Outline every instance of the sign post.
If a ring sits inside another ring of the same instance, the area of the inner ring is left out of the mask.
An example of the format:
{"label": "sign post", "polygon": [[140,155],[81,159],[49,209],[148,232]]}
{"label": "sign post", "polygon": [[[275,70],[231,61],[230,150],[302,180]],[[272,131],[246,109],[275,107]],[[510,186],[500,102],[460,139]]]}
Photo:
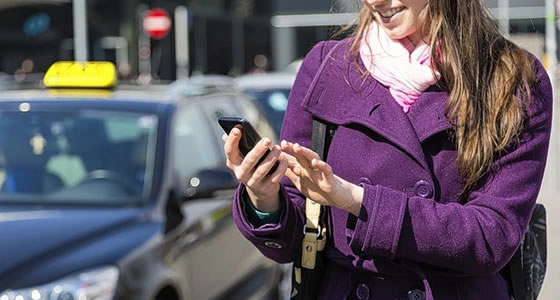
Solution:
{"label": "sign post", "polygon": [[[138,55],[138,80],[140,83],[147,84],[151,79],[151,40],[144,30],[138,36],[138,47],[137,51]],[[139,28],[143,28],[144,18],[149,9],[149,7],[145,4],[139,4],[137,7],[137,14],[138,18],[137,20]]]}
{"label": "sign post", "polygon": [[185,78],[189,76],[189,60],[190,56],[189,51],[189,44],[188,11],[185,6],[178,6],[175,10],[175,44],[176,66],[176,79]]}
{"label": "sign post", "polygon": [[74,59],[77,61],[87,61],[88,57],[88,46],[87,23],[87,11],[86,0],[73,0],[72,4],[73,8],[73,25],[74,39],[73,37],[74,45]]}
{"label": "sign post", "polygon": [[510,16],[509,11],[510,9],[509,0],[498,0],[498,10],[499,20],[501,24],[503,32],[506,38],[509,38],[510,30],[510,24],[509,20]]}

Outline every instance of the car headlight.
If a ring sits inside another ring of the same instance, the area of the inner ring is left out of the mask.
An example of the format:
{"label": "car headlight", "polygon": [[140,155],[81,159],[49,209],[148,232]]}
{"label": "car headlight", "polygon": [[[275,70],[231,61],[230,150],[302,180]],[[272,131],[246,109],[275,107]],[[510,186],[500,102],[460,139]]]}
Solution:
{"label": "car headlight", "polygon": [[113,266],[109,266],[79,273],[45,285],[18,290],[8,290],[0,294],[0,300],[110,300],[114,295],[119,274],[118,268]]}

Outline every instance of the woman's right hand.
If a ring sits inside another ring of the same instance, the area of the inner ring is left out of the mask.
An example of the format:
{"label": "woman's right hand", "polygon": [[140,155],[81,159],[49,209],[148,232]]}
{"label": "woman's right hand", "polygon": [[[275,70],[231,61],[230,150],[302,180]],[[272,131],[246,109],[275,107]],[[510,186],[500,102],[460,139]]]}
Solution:
{"label": "woman's right hand", "polygon": [[[239,149],[239,142],[243,132],[237,128],[233,128],[229,135],[224,134],[222,138],[224,142],[224,147],[227,167],[231,169],[239,181],[245,185],[248,194],[255,208],[263,212],[271,212],[279,209],[279,195],[280,181],[285,174],[288,166],[289,155],[282,152],[281,147],[277,145],[273,146],[270,152],[264,160],[256,167],[257,163],[270,147],[272,141],[268,138],[262,138],[256,145],[244,158]],[[272,174],[267,175],[277,161],[279,161],[279,165]]]}

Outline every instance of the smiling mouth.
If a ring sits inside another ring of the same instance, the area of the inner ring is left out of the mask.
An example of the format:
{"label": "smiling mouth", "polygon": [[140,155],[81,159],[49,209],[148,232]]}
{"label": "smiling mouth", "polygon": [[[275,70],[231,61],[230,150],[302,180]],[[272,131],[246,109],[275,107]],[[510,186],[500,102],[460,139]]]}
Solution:
{"label": "smiling mouth", "polygon": [[378,12],[382,17],[386,18],[390,18],[397,14],[405,9],[404,7],[397,7],[399,8],[395,8],[388,10],[381,12],[383,11],[378,11]]}

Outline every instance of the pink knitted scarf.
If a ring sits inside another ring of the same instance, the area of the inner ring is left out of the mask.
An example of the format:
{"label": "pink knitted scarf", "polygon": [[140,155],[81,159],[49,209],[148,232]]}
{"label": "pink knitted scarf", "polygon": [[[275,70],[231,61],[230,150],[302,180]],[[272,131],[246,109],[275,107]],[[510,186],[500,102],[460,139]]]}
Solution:
{"label": "pink knitted scarf", "polygon": [[397,40],[392,40],[376,22],[373,22],[367,33],[363,39],[360,48],[360,56],[366,68],[377,81],[389,88],[390,93],[400,106],[402,106],[405,113],[409,110],[411,106],[425,89],[434,84],[439,80],[440,76],[439,72],[433,70],[430,55],[430,47],[423,42],[415,46],[408,38]]}

